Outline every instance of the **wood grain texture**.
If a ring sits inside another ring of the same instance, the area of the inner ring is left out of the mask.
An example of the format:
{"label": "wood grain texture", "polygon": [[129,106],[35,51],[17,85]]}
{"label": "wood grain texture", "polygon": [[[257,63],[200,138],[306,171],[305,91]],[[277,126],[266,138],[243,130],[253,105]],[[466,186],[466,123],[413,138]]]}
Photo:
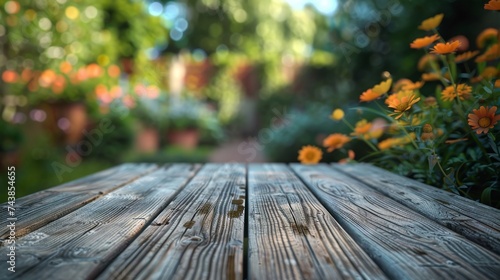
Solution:
{"label": "wood grain texture", "polygon": [[[16,200],[16,236],[20,237],[29,233],[79,208],[103,195],[128,183],[158,168],[155,164],[124,164],[82,178],[62,185],[26,196]],[[8,236],[7,219],[7,202],[0,205],[0,241]]]}
{"label": "wood grain texture", "polygon": [[500,210],[488,206],[443,190],[423,184],[423,183],[400,176],[368,164],[346,164],[342,165],[336,164],[333,167],[356,179],[361,181],[380,192],[434,221],[453,230],[495,252],[500,254]]}
{"label": "wood grain texture", "polygon": [[[80,279],[91,278],[100,272],[108,262],[121,252],[154,217],[163,209],[194,174],[198,166],[179,164],[165,168],[161,168],[126,185],[60,218],[17,240],[16,257],[16,273],[7,275],[9,278],[24,279]],[[0,262],[5,263],[6,259],[7,247],[0,247]]]}
{"label": "wood grain texture", "polygon": [[249,279],[387,279],[382,271],[341,227],[328,211],[286,165],[280,164],[249,165],[248,202],[248,221],[249,257],[248,261]]}
{"label": "wood grain texture", "polygon": [[497,279],[500,274],[500,257],[492,252],[468,240],[462,236],[436,223],[350,177],[325,165],[311,166],[292,164],[291,166],[329,210],[336,219],[343,227],[379,265],[387,275],[395,279]]}
{"label": "wood grain texture", "polygon": [[191,181],[142,233],[105,270],[97,279],[239,279],[243,278],[243,256],[245,197],[246,175],[245,166],[241,164],[206,164]]}

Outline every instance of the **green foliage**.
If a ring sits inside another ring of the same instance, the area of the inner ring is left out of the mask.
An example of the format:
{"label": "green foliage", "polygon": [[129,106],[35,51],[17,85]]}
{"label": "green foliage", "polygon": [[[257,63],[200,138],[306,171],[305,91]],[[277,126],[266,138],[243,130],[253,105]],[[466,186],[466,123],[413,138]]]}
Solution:
{"label": "green foliage", "polygon": [[[373,103],[371,107],[358,107],[352,109],[367,111],[382,117],[383,121],[368,122],[364,118],[352,125],[347,118],[333,117],[349,126],[352,131],[350,140],[340,145],[336,145],[335,141],[324,141],[323,147],[337,150],[346,150],[357,142],[364,142],[372,151],[364,156],[357,154],[356,161],[367,161],[402,175],[407,176],[495,207],[500,207],[500,175],[498,171],[500,166],[499,145],[500,132],[498,123],[500,117],[497,113],[500,103],[500,93],[498,89],[499,59],[497,48],[499,42],[495,32],[489,40],[481,39],[486,42],[471,58],[457,47],[447,51],[439,51],[439,45],[444,46],[444,41],[431,43],[420,47],[428,53],[429,49],[438,54],[431,56],[427,55],[428,62],[418,68],[426,74],[435,76],[435,80],[425,80],[426,86],[422,87],[423,81],[415,83],[396,72],[392,76],[386,72],[386,80],[372,87],[360,96],[361,101]],[[445,40],[443,35],[434,28],[428,32],[435,33]],[[391,80],[397,76],[398,80],[393,85]]]}
{"label": "green foliage", "polygon": [[90,158],[107,163],[117,164],[123,161],[124,151],[128,150],[131,147],[133,139],[132,121],[131,119],[115,113],[111,113],[98,121],[101,122],[104,120],[110,122],[111,131],[104,134],[101,141],[97,145],[93,145],[92,152],[89,156]]}
{"label": "green foliage", "polygon": [[213,147],[207,147],[202,146],[192,150],[187,150],[180,147],[170,146],[166,148],[151,155],[135,154],[129,154],[126,158],[127,162],[145,162],[162,164],[171,162],[174,163],[184,162],[187,163],[202,163],[207,162],[209,157],[213,150]]}
{"label": "green foliage", "polygon": [[[267,128],[263,128],[270,134],[262,141],[265,146],[264,152],[265,152],[270,161],[285,162],[297,162],[297,154],[289,151],[298,151],[304,145],[314,143],[318,143],[318,138],[336,128],[335,124],[327,118],[330,113],[329,107],[318,104],[312,104],[303,111],[293,110],[286,114],[276,124],[272,124]],[[330,155],[325,160],[334,160],[338,155]]]}
{"label": "green foliage", "polygon": [[22,131],[18,125],[11,124],[4,121],[0,118],[0,153],[12,151],[18,148],[21,143],[23,139]]}

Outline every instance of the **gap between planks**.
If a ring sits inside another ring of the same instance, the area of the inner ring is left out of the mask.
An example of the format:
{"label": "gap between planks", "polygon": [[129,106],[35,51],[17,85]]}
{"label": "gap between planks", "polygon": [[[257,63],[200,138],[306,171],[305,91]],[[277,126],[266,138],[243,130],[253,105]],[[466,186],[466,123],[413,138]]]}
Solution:
{"label": "gap between planks", "polygon": [[497,253],[500,254],[500,210],[488,206],[441,189],[426,185],[420,182],[406,178],[368,164],[332,164],[332,168],[341,172],[363,183],[436,222]]}
{"label": "gap between planks", "polygon": [[[102,270],[106,264],[122,251],[141,231],[170,201],[196,172],[198,166],[178,164],[165,168],[161,168],[126,185],[64,216],[17,240],[16,257],[17,255],[16,273],[8,276],[14,279],[46,278],[55,279],[78,279],[91,278]],[[0,261],[4,260],[7,251],[6,247],[0,247]]]}
{"label": "gap between planks", "polygon": [[283,164],[250,164],[248,172],[248,182],[249,204],[247,221],[249,241],[248,250],[248,279],[381,279],[385,279],[385,275],[369,257],[341,227],[317,199],[293,172],[290,168]]}
{"label": "gap between planks", "polygon": [[[17,219],[16,224],[16,238],[21,237],[47,224],[64,216],[112,191],[117,189],[157,169],[159,166],[152,164],[122,164],[76,180],[45,190],[23,197],[17,200],[15,206]],[[3,210],[0,214],[0,240],[3,240],[9,236],[9,228],[7,228],[7,203],[3,203],[0,207]],[[3,247],[4,242],[0,243]]]}
{"label": "gap between planks", "polygon": [[492,252],[478,245],[458,234],[436,223],[350,177],[323,164],[312,166],[292,164],[292,168],[317,196],[341,225],[380,266],[386,274],[395,279],[496,279],[500,272],[500,257]]}
{"label": "gap between planks", "polygon": [[183,190],[175,198],[133,242],[99,275],[97,279],[243,279],[243,252],[245,216],[246,167],[242,164],[205,164],[202,168]]}

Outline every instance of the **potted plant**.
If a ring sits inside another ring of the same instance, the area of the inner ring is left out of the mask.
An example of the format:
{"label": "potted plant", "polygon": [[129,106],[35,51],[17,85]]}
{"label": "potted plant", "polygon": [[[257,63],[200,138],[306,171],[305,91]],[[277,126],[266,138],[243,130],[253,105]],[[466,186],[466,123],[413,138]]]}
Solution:
{"label": "potted plant", "polygon": [[197,101],[186,99],[181,99],[177,100],[172,100],[169,107],[169,111],[167,115],[168,122],[167,139],[170,144],[179,146],[188,149],[192,149],[198,146],[200,134],[200,112],[202,109],[202,105]]}
{"label": "potted plant", "polygon": [[136,129],[135,149],[142,153],[153,153],[158,150],[160,142],[159,132],[165,125],[166,118],[164,116],[165,112],[167,111],[164,96],[160,96],[160,89],[154,85],[146,86],[140,84],[135,86],[136,102],[135,107],[132,109],[131,114],[137,120]]}

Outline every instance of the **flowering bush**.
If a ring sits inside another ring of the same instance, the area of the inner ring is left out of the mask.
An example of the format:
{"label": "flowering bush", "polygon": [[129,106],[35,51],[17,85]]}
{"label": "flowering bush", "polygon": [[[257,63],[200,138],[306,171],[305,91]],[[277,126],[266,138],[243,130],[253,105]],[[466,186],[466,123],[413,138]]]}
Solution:
{"label": "flowering bush", "polygon": [[96,63],[92,63],[76,68],[67,61],[62,61],[58,68],[39,70],[34,70],[28,67],[24,68],[19,71],[11,70],[5,70],[2,74],[2,80],[7,83],[11,84],[11,92],[21,95],[27,95],[31,104],[36,104],[41,101],[54,101],[58,100],[71,101],[80,101],[102,99],[103,94],[108,92],[108,88],[112,89],[118,86],[118,77],[121,71],[119,67],[114,64],[104,67]]}
{"label": "flowering bush", "polygon": [[[359,101],[370,105],[352,109],[379,117],[371,121],[362,118],[353,125],[345,118],[343,109],[335,109],[330,117],[335,121],[341,121],[351,128],[352,134],[333,133],[325,138],[322,143],[327,152],[342,153],[346,155],[345,161],[353,161],[356,157],[355,152],[348,148],[353,141],[363,141],[370,152],[366,155],[355,160],[368,161],[392,171],[488,204],[499,207],[500,175],[500,131],[498,123],[500,116],[497,112],[500,105],[500,81],[499,77],[500,39],[498,29],[488,28],[477,35],[476,44],[479,50],[467,50],[467,38],[457,35],[454,40],[445,41],[437,30],[444,16],[440,14],[423,21],[418,28],[429,34],[410,43],[410,48],[421,50],[424,54],[418,63],[418,69],[423,72],[421,80],[415,82],[404,78],[396,80],[387,71],[383,75],[385,80],[362,93]],[[306,146],[300,150],[298,159],[303,163],[309,164],[320,162],[323,153],[318,147]],[[484,6],[488,10],[500,10],[500,1],[493,0]]]}

